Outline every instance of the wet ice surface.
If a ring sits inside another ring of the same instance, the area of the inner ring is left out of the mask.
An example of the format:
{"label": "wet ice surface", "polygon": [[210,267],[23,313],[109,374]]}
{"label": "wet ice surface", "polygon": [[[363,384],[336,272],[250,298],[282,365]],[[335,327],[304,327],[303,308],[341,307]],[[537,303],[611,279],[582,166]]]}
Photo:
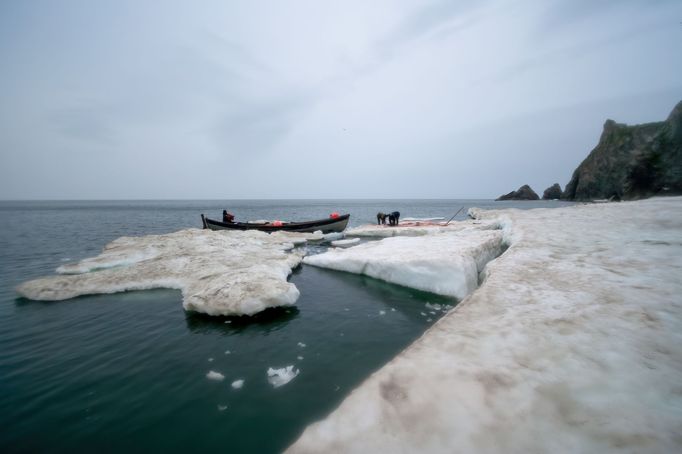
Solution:
{"label": "wet ice surface", "polygon": [[273,387],[277,388],[282,386],[288,383],[292,380],[298,375],[300,371],[299,369],[294,369],[294,365],[290,365],[283,368],[275,369],[270,367],[267,372],[268,377],[268,381]]}
{"label": "wet ice surface", "polygon": [[303,260],[306,264],[365,275],[393,283],[446,296],[464,298],[478,286],[479,275],[486,263],[500,254],[504,250],[503,234],[501,230],[494,230],[492,225],[478,226],[470,222],[463,222],[448,228],[442,227],[429,228],[413,227],[384,228],[383,226],[367,226],[351,230],[348,235],[385,236],[385,232],[392,232],[391,236],[378,241],[367,242],[347,249],[333,249],[321,254],[308,256]]}
{"label": "wet ice surface", "polygon": [[485,267],[485,283],[426,332],[424,336],[361,385],[325,420],[309,426],[290,452],[502,452],[680,452],[682,420],[682,280],[682,198],[666,198],[619,204],[585,205],[553,210],[472,211],[480,220],[499,224],[510,247],[503,255]]}
{"label": "wet ice surface", "polygon": [[289,234],[280,232],[271,234],[256,231],[236,232],[215,232],[208,230],[188,229],[168,234],[120,238],[107,245],[99,256],[83,260],[75,264],[62,265],[56,271],[62,275],[32,280],[19,286],[16,291],[24,297],[35,300],[62,300],[84,295],[162,288],[180,289],[183,294],[183,307],[187,310],[213,315],[251,315],[270,307],[293,305],[299,297],[299,290],[286,280],[292,269],[300,263],[303,253],[292,248],[309,240],[325,240],[321,234]]}

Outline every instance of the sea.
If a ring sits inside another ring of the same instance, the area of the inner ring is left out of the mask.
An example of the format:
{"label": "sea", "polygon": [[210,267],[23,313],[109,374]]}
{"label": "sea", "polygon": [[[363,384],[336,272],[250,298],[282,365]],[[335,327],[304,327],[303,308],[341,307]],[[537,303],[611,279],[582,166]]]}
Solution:
{"label": "sea", "polygon": [[[200,214],[220,220],[223,208],[234,214],[237,221],[259,219],[302,220],[325,218],[334,212],[351,214],[350,226],[376,222],[376,212],[400,211],[402,217],[453,217],[453,223],[465,219],[469,206],[488,209],[564,207],[571,203],[556,201],[426,200],[221,200],[209,201],[0,201],[0,452],[190,452],[275,453],[285,450],[308,425],[331,413],[353,389],[419,337],[458,301],[361,276],[302,265],[289,277],[302,293],[295,307],[287,311],[268,311],[256,317],[210,317],[183,311],[180,291],[165,289],[87,296],[56,302],[39,302],[19,298],[14,289],[19,283],[53,273],[58,266],[97,255],[107,243],[119,237],[167,233],[189,228],[201,228]],[[299,374],[285,386],[275,387],[268,381],[267,370],[292,366]],[[222,382],[206,378],[210,370],[224,375]],[[231,386],[243,379],[241,389]]]}

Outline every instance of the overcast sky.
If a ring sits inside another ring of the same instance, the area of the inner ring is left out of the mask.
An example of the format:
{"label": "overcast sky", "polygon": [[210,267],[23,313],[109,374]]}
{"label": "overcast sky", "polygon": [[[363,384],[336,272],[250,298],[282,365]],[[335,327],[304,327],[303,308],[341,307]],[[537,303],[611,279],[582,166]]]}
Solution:
{"label": "overcast sky", "polygon": [[663,120],[682,97],[682,3],[678,1],[637,0],[366,1],[116,1],[8,0],[0,2],[0,199],[443,198],[492,198],[528,183],[539,193],[557,181],[564,187],[576,167],[596,144],[606,118],[630,124]]}

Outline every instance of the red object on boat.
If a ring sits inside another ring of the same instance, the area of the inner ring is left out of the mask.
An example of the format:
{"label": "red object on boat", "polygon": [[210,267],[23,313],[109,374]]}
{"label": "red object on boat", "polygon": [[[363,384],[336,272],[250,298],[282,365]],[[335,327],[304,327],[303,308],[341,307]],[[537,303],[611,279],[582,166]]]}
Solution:
{"label": "red object on boat", "polygon": [[283,225],[282,221],[278,220],[276,220],[271,223],[275,226],[281,226]]}
{"label": "red object on boat", "polygon": [[330,214],[330,218],[335,219],[339,217],[340,216],[338,212],[334,212]]}

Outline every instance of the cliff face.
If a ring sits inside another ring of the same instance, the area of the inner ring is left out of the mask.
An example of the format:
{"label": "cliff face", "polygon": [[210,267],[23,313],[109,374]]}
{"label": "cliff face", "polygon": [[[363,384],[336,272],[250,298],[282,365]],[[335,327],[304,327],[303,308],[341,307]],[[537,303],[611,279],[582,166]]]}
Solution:
{"label": "cliff face", "polygon": [[598,144],[575,171],[562,196],[565,200],[590,200],[614,197],[628,199],[637,199],[659,194],[682,194],[682,101],[674,108],[667,121],[631,126],[616,123],[612,120],[607,120]]}
{"label": "cliff face", "polygon": [[546,189],[543,193],[542,199],[545,200],[559,199],[562,195],[562,191],[560,186],[557,182],[555,184]]}
{"label": "cliff face", "polygon": [[524,185],[517,190],[518,191],[513,191],[507,194],[499,196],[495,201],[514,200],[538,200],[539,196],[532,189],[529,185]]}

